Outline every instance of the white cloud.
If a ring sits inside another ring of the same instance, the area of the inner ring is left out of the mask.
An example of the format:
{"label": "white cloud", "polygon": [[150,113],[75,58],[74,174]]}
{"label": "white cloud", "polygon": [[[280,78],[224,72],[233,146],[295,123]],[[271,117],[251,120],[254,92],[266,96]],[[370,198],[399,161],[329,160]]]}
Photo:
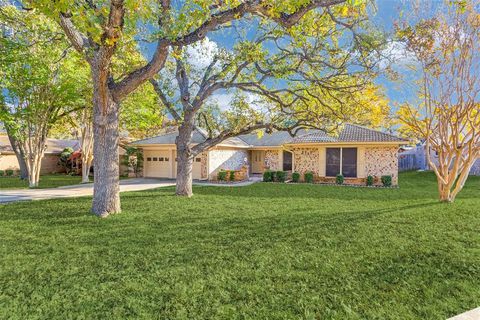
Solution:
{"label": "white cloud", "polygon": [[[220,92],[222,93],[217,93],[211,96],[207,101],[211,103],[216,103],[222,111],[230,109],[232,101],[235,95],[233,92]],[[266,111],[266,106],[264,101],[259,95],[252,93],[246,92],[241,93],[246,97],[248,103],[255,109],[259,111]]]}
{"label": "white cloud", "polygon": [[211,41],[207,36],[207,38],[188,47],[187,48],[186,52],[188,56],[188,62],[192,65],[199,69],[203,69],[208,67],[214,57],[219,51],[218,45],[215,41]]}
{"label": "white cloud", "polygon": [[417,63],[417,61],[413,53],[408,50],[405,43],[397,41],[393,41],[388,44],[387,48],[383,50],[382,54],[385,58],[380,62],[380,67],[383,69],[390,65],[391,66],[403,67]]}

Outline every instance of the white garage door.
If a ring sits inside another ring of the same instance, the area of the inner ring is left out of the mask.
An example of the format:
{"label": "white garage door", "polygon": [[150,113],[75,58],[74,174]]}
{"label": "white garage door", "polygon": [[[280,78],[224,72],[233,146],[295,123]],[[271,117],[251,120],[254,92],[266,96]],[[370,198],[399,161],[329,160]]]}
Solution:
{"label": "white garage door", "polygon": [[171,178],[171,164],[173,160],[171,157],[171,151],[146,151],[144,157],[144,164],[147,177]]}
{"label": "white garage door", "polygon": [[[194,158],[192,173],[193,180],[194,179],[201,179],[201,172],[202,167],[201,162],[201,157],[199,154],[198,156]],[[175,159],[174,172],[174,177],[176,177],[177,167],[177,163]],[[176,151],[175,153],[174,152],[176,158]]]}

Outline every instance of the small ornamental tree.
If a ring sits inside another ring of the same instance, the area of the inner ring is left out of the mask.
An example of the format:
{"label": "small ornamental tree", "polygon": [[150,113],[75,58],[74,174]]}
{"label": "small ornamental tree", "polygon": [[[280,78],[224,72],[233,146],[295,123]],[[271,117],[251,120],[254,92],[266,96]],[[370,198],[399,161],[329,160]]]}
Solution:
{"label": "small ornamental tree", "polygon": [[472,3],[460,1],[445,9],[441,14],[410,26],[406,23],[400,26],[399,35],[406,43],[408,48],[416,56],[422,77],[418,86],[421,102],[417,105],[404,105],[399,111],[399,117],[404,125],[426,141],[426,153],[429,166],[436,174],[440,201],[453,202],[463,187],[473,164],[480,156],[480,57],[480,17]]}
{"label": "small ornamental tree", "polygon": [[68,68],[71,57],[66,54],[67,44],[53,21],[35,11],[23,11],[13,6],[2,6],[0,17],[0,85],[0,120],[4,125],[18,159],[22,157],[21,166],[25,165],[30,187],[38,187],[42,159],[45,151],[47,136],[56,122],[70,113],[83,107],[79,90],[77,73]]}

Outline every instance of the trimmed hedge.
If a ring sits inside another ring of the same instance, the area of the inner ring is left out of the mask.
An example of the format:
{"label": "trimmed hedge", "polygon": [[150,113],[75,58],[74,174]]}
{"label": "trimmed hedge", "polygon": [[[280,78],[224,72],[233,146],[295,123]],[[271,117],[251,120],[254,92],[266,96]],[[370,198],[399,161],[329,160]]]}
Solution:
{"label": "trimmed hedge", "polygon": [[4,170],[0,170],[0,177],[5,175],[5,174]]}
{"label": "trimmed hedge", "polygon": [[369,175],[366,180],[366,185],[369,186],[373,186],[374,180],[373,176]]}
{"label": "trimmed hedge", "polygon": [[264,170],[263,177],[263,182],[273,182],[275,178],[275,175],[273,171],[267,170],[265,172]]}
{"label": "trimmed hedge", "polygon": [[383,185],[383,186],[388,187],[390,187],[392,184],[392,176],[390,175],[385,175],[381,177],[381,181]]}
{"label": "trimmed hedge", "polygon": [[220,181],[226,181],[227,173],[225,170],[221,170],[218,172],[217,179]]}
{"label": "trimmed hedge", "polygon": [[5,175],[10,177],[13,176],[14,172],[15,171],[11,169],[7,169],[6,171],[5,169]]}
{"label": "trimmed hedge", "polygon": [[344,182],[344,176],[341,174],[337,174],[336,177],[336,183],[340,185],[342,185]]}
{"label": "trimmed hedge", "polygon": [[306,183],[313,183],[314,179],[314,175],[313,172],[306,172],[304,175],[304,179]]}
{"label": "trimmed hedge", "polygon": [[277,171],[275,175],[275,181],[278,182],[285,182],[285,181],[287,177],[287,172],[285,171]]}
{"label": "trimmed hedge", "polygon": [[235,171],[233,170],[229,172],[229,180],[231,181],[235,181]]}
{"label": "trimmed hedge", "polygon": [[297,183],[299,182],[300,178],[300,173],[296,172],[293,172],[292,175],[292,182]]}

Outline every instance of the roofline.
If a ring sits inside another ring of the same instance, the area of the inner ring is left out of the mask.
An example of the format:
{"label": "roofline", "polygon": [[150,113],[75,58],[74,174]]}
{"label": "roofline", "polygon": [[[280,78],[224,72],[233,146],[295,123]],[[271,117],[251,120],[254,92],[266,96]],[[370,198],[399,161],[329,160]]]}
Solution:
{"label": "roofline", "polygon": [[[285,143],[280,145],[274,146],[241,146],[226,144],[220,144],[213,146],[207,150],[219,147],[223,147],[241,149],[255,150],[276,149],[281,149],[285,146],[304,146],[308,147],[317,146],[322,146],[326,145],[330,146],[341,145],[381,145],[399,146],[405,144],[407,141],[377,141],[379,142],[371,141],[344,141],[340,142],[313,142],[291,143]],[[140,144],[134,146],[144,148],[156,148],[167,149],[176,148],[176,144]],[[197,144],[191,144],[193,146]]]}
{"label": "roofline", "polygon": [[406,141],[342,141],[340,142],[313,142],[291,143],[287,143],[284,145],[293,146],[302,146],[323,145],[401,145],[405,144]]}
{"label": "roofline", "polygon": [[[143,148],[154,147],[159,148],[157,147],[166,148],[176,148],[176,144],[164,144],[160,143],[150,144],[137,144],[131,143],[128,145],[132,145],[134,146]],[[211,148],[216,147],[230,147],[242,149],[248,149],[252,147],[250,145],[244,146],[240,146],[229,144],[218,144],[216,145],[211,147]],[[192,143],[191,146],[193,146],[197,145],[196,143]]]}

